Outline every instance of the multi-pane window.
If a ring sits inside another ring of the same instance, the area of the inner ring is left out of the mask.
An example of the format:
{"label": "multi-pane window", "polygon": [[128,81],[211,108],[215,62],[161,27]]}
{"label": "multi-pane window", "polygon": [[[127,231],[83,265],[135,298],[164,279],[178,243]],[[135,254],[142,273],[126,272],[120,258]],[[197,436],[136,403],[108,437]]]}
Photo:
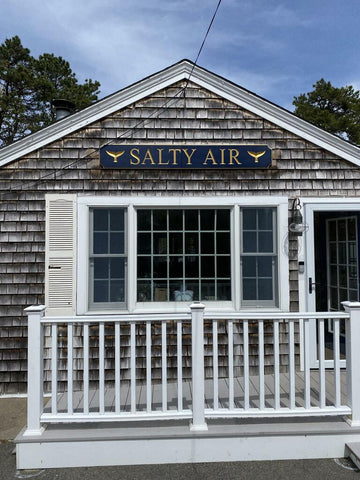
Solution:
{"label": "multi-pane window", "polygon": [[277,258],[276,225],[276,209],[271,207],[257,208],[241,208],[241,256],[242,306],[277,306],[278,302],[277,281]]}
{"label": "multi-pane window", "polygon": [[101,307],[113,307],[124,306],[126,301],[126,253],[125,230],[125,209],[121,208],[95,208],[91,210],[91,232],[92,232],[90,244],[90,305]]}
{"label": "multi-pane window", "polygon": [[[135,309],[137,303],[156,302],[180,302],[189,303],[193,301],[218,302],[219,306],[225,306],[224,302],[233,302],[242,308],[263,307],[279,307],[279,297],[278,279],[279,271],[279,256],[277,234],[277,207],[227,206],[215,208],[199,207],[155,207],[99,206],[90,207],[89,277],[89,296],[87,305],[90,310],[113,309]],[[236,258],[240,258],[240,271],[236,266]],[[130,231],[126,228],[129,220]]]}
{"label": "multi-pane window", "polygon": [[187,301],[199,300],[216,301],[222,300],[226,301],[231,300],[231,263],[230,240],[230,209],[138,209],[137,214],[137,301],[144,302]]}

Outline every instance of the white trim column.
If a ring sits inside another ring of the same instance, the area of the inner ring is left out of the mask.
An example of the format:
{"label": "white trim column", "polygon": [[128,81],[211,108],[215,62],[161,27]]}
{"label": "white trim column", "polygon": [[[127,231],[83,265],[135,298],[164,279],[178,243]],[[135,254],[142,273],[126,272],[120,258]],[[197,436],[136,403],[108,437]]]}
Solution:
{"label": "white trim column", "polygon": [[42,327],[41,320],[44,315],[45,308],[44,304],[39,306],[30,306],[24,310],[28,316],[28,378],[27,382],[28,388],[27,411],[27,427],[24,436],[38,436],[42,434],[43,430],[40,423],[40,420],[43,408],[43,355],[42,332]]}
{"label": "white trim column", "polygon": [[205,408],[204,385],[205,378],[204,375],[204,313],[205,305],[199,302],[194,302],[190,307],[191,311],[192,333],[192,377],[193,403],[192,408],[193,412],[192,421],[190,427],[190,431],[207,431],[208,429],[205,419]]}
{"label": "white trim column", "polygon": [[360,379],[359,356],[358,352],[360,341],[360,302],[351,302],[347,301],[342,303],[346,312],[350,314],[350,318],[346,320],[346,354],[347,392],[348,404],[351,408],[352,412],[351,418],[348,419],[348,423],[353,427],[360,427]]}

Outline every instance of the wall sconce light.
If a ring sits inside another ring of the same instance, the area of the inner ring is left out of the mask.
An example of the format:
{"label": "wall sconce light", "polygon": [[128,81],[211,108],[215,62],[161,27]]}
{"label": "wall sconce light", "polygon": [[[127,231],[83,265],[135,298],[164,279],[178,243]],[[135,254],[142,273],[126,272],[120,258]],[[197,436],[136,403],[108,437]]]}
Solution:
{"label": "wall sconce light", "polygon": [[299,199],[295,198],[293,202],[291,213],[291,222],[289,226],[289,231],[295,235],[300,236],[301,236],[306,229],[306,225],[303,222],[303,217],[300,210],[301,208],[301,204]]}

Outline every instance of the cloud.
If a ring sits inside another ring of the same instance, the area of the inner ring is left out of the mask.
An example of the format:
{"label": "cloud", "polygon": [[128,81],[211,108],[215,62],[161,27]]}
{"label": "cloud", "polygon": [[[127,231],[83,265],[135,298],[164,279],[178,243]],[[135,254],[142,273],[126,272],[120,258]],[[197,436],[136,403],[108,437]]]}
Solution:
{"label": "cloud", "polygon": [[[0,23],[0,41],[17,34],[21,37],[24,46],[29,48],[34,56],[47,52],[66,58],[81,82],[88,78],[99,80],[101,84],[101,96],[107,95],[184,58],[195,59],[207,28],[217,5],[218,0],[91,0],[2,0]],[[310,90],[314,78],[335,78],[343,85],[350,83],[341,80],[350,73],[357,86],[356,58],[359,33],[354,7],[358,11],[359,0],[349,0],[341,5],[341,15],[336,15],[336,0],[330,0],[326,7],[321,0],[303,0],[297,3],[283,0],[225,0],[221,5],[199,60],[199,64],[252,90],[281,104],[287,104],[296,92]],[[335,36],[327,21],[331,16],[332,24],[338,22]],[[348,33],[352,24],[351,43]]]}
{"label": "cloud", "polygon": [[291,9],[281,4],[278,4],[270,8],[264,8],[258,12],[258,17],[261,18],[264,23],[273,27],[289,28],[290,27],[308,27],[314,24],[313,18],[308,16],[307,17],[303,17],[299,10]]}

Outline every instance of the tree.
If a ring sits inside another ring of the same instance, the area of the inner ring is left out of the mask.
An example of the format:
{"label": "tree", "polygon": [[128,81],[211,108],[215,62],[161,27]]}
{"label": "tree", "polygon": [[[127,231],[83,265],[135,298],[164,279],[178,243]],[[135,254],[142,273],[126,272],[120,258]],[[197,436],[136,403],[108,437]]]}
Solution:
{"label": "tree", "polygon": [[355,144],[360,145],[360,92],[355,90],[352,86],[346,86],[338,88],[331,85],[331,83],[321,79],[314,86],[314,90],[306,94],[302,94],[294,98],[293,103],[295,107],[294,114],[323,129]]}
{"label": "tree", "polygon": [[83,84],[79,84],[77,79],[68,62],[61,57],[57,57],[52,54],[45,53],[37,58],[31,57],[29,49],[22,46],[20,38],[16,36],[6,40],[0,47],[0,148],[9,144],[52,123],[55,119],[51,104],[54,99],[63,98],[73,102],[76,110],[84,108],[98,99],[100,83],[87,78]]}

